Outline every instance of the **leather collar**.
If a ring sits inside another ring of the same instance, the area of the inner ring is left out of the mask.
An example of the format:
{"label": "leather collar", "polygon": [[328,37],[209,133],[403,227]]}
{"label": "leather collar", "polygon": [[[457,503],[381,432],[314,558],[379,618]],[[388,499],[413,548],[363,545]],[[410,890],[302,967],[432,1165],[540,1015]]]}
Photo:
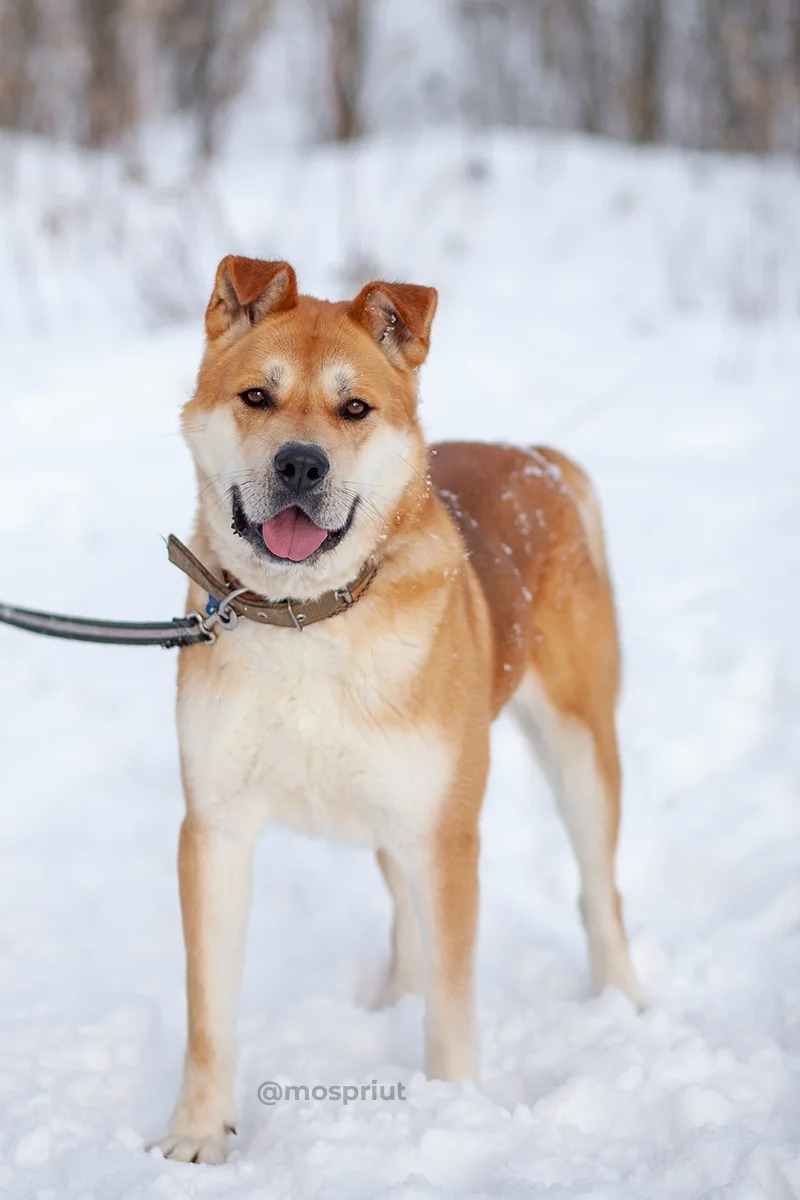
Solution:
{"label": "leather collar", "polygon": [[330,618],[348,610],[368,589],[378,570],[377,563],[368,561],[354,581],[344,587],[326,592],[314,600],[301,602],[289,599],[272,602],[253,592],[243,589],[237,581],[225,573],[224,580],[217,579],[174,534],[168,537],[169,560],[209,594],[210,604],[219,606],[224,602],[225,610],[262,624],[295,628],[301,631],[308,625]]}

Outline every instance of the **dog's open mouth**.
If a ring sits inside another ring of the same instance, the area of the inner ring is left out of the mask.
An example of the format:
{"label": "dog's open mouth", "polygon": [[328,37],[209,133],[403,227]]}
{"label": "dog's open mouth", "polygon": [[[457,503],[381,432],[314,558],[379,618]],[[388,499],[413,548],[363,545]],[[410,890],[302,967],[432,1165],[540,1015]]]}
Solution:
{"label": "dog's open mouth", "polygon": [[245,512],[239,489],[234,487],[232,496],[233,506],[233,528],[235,532],[250,542],[256,550],[278,560],[298,563],[306,561],[318,552],[326,552],[339,544],[350,528],[358,501],[354,502],[343,526],[332,530],[319,526],[298,506],[288,507],[269,520],[258,524],[250,521]]}
{"label": "dog's open mouth", "polygon": [[303,511],[296,507],[290,507],[262,525],[262,536],[267,547],[274,556],[297,562],[304,561],[320,548],[328,536],[329,531],[316,525]]}

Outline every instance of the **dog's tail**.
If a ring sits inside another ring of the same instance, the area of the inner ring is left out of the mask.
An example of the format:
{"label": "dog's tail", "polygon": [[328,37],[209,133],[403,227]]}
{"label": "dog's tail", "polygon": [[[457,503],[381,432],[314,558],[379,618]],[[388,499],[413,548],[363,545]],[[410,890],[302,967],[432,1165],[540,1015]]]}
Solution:
{"label": "dog's tail", "polygon": [[593,484],[585,471],[572,460],[553,448],[536,446],[537,452],[558,468],[564,483],[573,498],[579,514],[589,554],[597,571],[608,577],[608,571],[605,538],[601,509]]}

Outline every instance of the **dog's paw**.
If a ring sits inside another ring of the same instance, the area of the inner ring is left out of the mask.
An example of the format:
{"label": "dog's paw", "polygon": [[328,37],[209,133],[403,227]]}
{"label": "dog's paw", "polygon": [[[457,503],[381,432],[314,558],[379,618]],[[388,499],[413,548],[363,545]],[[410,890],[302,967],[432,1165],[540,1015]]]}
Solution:
{"label": "dog's paw", "polygon": [[642,990],[638,982],[631,972],[626,972],[603,978],[595,983],[595,994],[599,996],[609,989],[618,992],[631,1002],[637,1014],[645,1013],[649,1005],[648,997]]}
{"label": "dog's paw", "polygon": [[368,1006],[371,1011],[380,1011],[393,1006],[403,997],[410,994],[416,994],[421,995],[423,990],[421,985],[414,981],[398,979],[390,976],[382,985],[375,996],[371,1000]]}
{"label": "dog's paw", "polygon": [[221,1125],[213,1130],[195,1130],[181,1129],[176,1131],[168,1130],[165,1134],[149,1143],[145,1149],[149,1150],[158,1149],[163,1156],[179,1162],[218,1165],[226,1162],[227,1152],[227,1138],[229,1133],[235,1133],[235,1128],[227,1125]]}

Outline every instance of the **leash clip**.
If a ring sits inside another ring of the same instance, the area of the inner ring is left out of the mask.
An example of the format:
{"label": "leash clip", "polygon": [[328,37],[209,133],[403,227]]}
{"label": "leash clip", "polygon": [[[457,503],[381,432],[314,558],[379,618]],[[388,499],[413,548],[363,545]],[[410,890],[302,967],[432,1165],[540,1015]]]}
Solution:
{"label": "leash clip", "polygon": [[218,635],[218,628],[227,631],[234,629],[238,622],[238,615],[231,605],[236,598],[248,590],[244,587],[240,587],[227,594],[219,603],[215,597],[209,595],[205,615],[195,612],[188,614],[197,620],[207,642],[212,644],[216,642]]}

